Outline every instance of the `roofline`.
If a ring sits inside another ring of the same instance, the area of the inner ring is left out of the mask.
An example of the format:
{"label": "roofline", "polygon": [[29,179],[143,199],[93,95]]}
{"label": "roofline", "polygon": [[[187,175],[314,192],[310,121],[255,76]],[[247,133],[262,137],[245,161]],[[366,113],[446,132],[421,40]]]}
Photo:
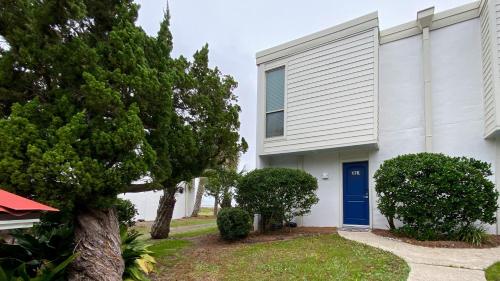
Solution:
{"label": "roofline", "polygon": [[[378,28],[378,12],[373,12],[368,14],[332,27],[261,51],[257,52],[256,57],[256,65],[279,59],[341,39],[373,28]],[[479,17],[480,7],[485,0],[481,0],[460,6],[434,14],[429,30],[434,30]],[[417,35],[421,33],[417,20],[414,20],[380,31],[379,35],[380,37],[379,43],[383,44]]]}
{"label": "roofline", "polygon": [[378,12],[374,12],[363,16],[315,33],[278,45],[274,47],[257,52],[256,57],[257,64],[259,64],[278,59],[298,53],[308,49],[316,47],[339,39],[344,38],[359,32],[378,27]]}
{"label": "roofline", "polygon": [[[457,7],[434,14],[432,21],[430,24],[430,31],[434,30],[479,17],[479,13],[480,1],[474,2]],[[380,31],[380,44],[384,44],[416,35],[421,34],[421,28],[420,28],[417,20],[408,22]]]}

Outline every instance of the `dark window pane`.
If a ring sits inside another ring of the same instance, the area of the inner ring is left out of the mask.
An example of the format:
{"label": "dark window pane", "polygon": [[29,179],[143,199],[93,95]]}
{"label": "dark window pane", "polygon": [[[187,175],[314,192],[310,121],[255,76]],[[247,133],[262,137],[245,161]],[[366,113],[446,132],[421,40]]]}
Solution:
{"label": "dark window pane", "polygon": [[267,113],[266,116],[266,137],[268,138],[270,137],[283,136],[284,132],[284,111],[277,111],[279,112]]}
{"label": "dark window pane", "polygon": [[284,109],[284,67],[272,70],[266,72],[266,112],[275,111]]}

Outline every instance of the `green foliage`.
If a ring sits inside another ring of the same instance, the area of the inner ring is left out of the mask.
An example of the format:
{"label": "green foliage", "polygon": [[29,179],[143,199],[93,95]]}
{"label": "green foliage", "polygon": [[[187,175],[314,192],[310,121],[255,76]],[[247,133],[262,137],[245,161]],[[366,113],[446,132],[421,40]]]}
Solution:
{"label": "green foliage", "polygon": [[138,212],[134,204],[129,200],[125,199],[117,198],[117,200],[115,204],[115,207],[117,210],[118,221],[122,227],[130,227],[134,225],[135,225],[134,217],[138,214]]}
{"label": "green foliage", "polygon": [[209,195],[214,197],[217,202],[221,200],[221,204],[222,208],[231,207],[231,203],[233,196],[233,189],[236,185],[237,181],[241,178],[241,173],[238,173],[235,168],[225,167],[227,166],[222,166],[217,168],[208,170],[204,172],[204,176],[207,177],[207,182],[205,186],[205,192]]}
{"label": "green foliage", "polygon": [[157,150],[168,146],[168,153],[164,154],[164,164],[170,168],[170,173],[168,179],[159,182],[171,192],[179,188],[178,182],[188,181],[195,177],[201,176],[202,172],[208,168],[218,167],[228,159],[236,157],[241,152],[247,149],[246,141],[240,138],[238,131],[240,126],[239,117],[240,107],[237,103],[237,97],[233,92],[237,85],[236,81],[231,76],[223,75],[218,68],[209,68],[209,56],[208,44],[195,53],[191,62],[182,57],[173,61],[176,69],[173,82],[173,105],[176,115],[171,118],[170,130],[162,130],[157,133],[163,134],[162,142],[158,142],[153,145],[158,155],[162,155]]}
{"label": "green foliage", "polygon": [[237,186],[236,191],[236,200],[240,207],[252,214],[261,214],[264,221],[264,226],[267,227],[269,223],[288,221],[297,216],[301,216],[310,212],[311,207],[319,201],[315,193],[318,187],[317,180],[309,174],[300,170],[284,168],[267,168],[252,171],[242,177]]}
{"label": "green foliage", "polygon": [[[168,79],[159,76],[156,64],[151,63],[148,49],[153,47],[155,39],[150,37],[139,27],[135,25],[138,7],[133,1],[101,1],[93,0],[71,1],[21,1],[3,1],[0,10],[0,35],[5,39],[7,47],[0,48],[0,107],[1,111],[0,130],[0,185],[17,194],[32,197],[61,209],[64,223],[70,222],[76,209],[91,208],[107,208],[113,205],[117,194],[124,192],[131,182],[145,174],[155,162],[155,154],[148,141],[145,128],[141,119],[143,103],[138,97],[155,95],[168,85]],[[161,99],[154,99],[159,106],[164,106]]]}
{"label": "green foliage", "polygon": [[498,262],[490,266],[486,269],[485,276],[487,281],[500,281],[500,262]]}
{"label": "green foliage", "polygon": [[[0,243],[0,268],[7,277],[11,278],[22,278],[22,280],[65,280],[65,274],[64,270],[69,262],[70,262],[76,257],[72,253],[73,248],[72,231],[68,228],[58,228],[35,236],[31,234],[20,231],[11,234],[15,237],[17,244],[11,244],[4,242]],[[16,280],[14,279],[4,279],[7,280]]]}
{"label": "green foliage", "polygon": [[217,220],[217,224],[221,237],[226,240],[235,240],[247,237],[252,227],[252,218],[248,212],[240,208],[224,208],[218,213]]}
{"label": "green foliage", "polygon": [[443,239],[451,239],[458,236],[467,237],[462,233],[471,233],[475,222],[494,223],[498,194],[493,183],[487,178],[492,175],[489,164],[471,158],[446,156],[442,154],[420,153],[399,156],[384,162],[374,176],[376,184],[375,188],[379,198],[378,206],[381,212],[388,220],[391,229],[395,229],[394,220],[400,220],[403,224],[401,231],[413,237],[424,240]]}
{"label": "green foliage", "polygon": [[55,264],[52,262],[45,262],[39,269],[34,277],[30,277],[26,269],[28,263],[22,263],[16,268],[12,270],[5,269],[0,266],[0,280],[5,281],[62,281],[67,279],[62,276],[64,276],[64,272],[68,265],[73,261],[77,254],[73,254],[65,260],[59,264]]}
{"label": "green foliage", "polygon": [[488,240],[488,234],[487,236],[486,231],[483,227],[479,227],[472,225],[468,226],[465,226],[459,229],[455,235],[456,235],[456,240],[463,241],[469,243],[473,245],[478,246],[482,244]]}
{"label": "green foliage", "polygon": [[121,246],[123,259],[125,263],[125,269],[123,275],[123,280],[140,281],[147,281],[150,279],[146,276],[153,271],[156,263],[155,259],[151,255],[153,252],[148,249],[149,245],[145,244],[144,241],[137,239],[141,234],[134,230],[129,231],[125,228],[122,228],[120,233],[122,245]]}

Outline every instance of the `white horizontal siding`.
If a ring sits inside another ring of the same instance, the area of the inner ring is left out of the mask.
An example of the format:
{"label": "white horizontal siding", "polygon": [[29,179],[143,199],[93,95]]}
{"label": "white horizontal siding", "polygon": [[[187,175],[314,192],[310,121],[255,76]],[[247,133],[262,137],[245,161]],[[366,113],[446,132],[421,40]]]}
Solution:
{"label": "white horizontal siding", "polygon": [[376,88],[377,83],[375,74],[378,49],[377,33],[371,28],[370,30],[291,56],[286,62],[286,81],[285,134],[284,138],[264,140],[264,154],[268,154],[337,147],[361,144],[376,143]]}
{"label": "white horizontal siding", "polygon": [[[484,127],[485,135],[491,134],[494,130],[496,125],[495,92],[494,82],[495,80],[495,76],[493,72],[493,64],[494,62],[492,49],[493,39],[497,37],[497,35],[493,35],[491,21],[490,3],[486,3],[482,8],[480,12],[481,40],[482,71],[483,82],[482,80],[484,99],[483,97],[484,113]],[[498,26],[499,16],[498,18],[499,12],[495,10],[496,17],[495,21]],[[498,7],[496,4],[494,7]],[[489,0],[494,1],[496,0]]]}

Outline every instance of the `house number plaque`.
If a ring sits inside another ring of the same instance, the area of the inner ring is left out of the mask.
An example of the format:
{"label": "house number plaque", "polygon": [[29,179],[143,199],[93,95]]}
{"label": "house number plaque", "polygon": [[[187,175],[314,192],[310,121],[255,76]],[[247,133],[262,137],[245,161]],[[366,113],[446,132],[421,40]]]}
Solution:
{"label": "house number plaque", "polygon": [[355,170],[351,172],[351,175],[355,176],[359,176],[360,175],[360,171],[359,170]]}

